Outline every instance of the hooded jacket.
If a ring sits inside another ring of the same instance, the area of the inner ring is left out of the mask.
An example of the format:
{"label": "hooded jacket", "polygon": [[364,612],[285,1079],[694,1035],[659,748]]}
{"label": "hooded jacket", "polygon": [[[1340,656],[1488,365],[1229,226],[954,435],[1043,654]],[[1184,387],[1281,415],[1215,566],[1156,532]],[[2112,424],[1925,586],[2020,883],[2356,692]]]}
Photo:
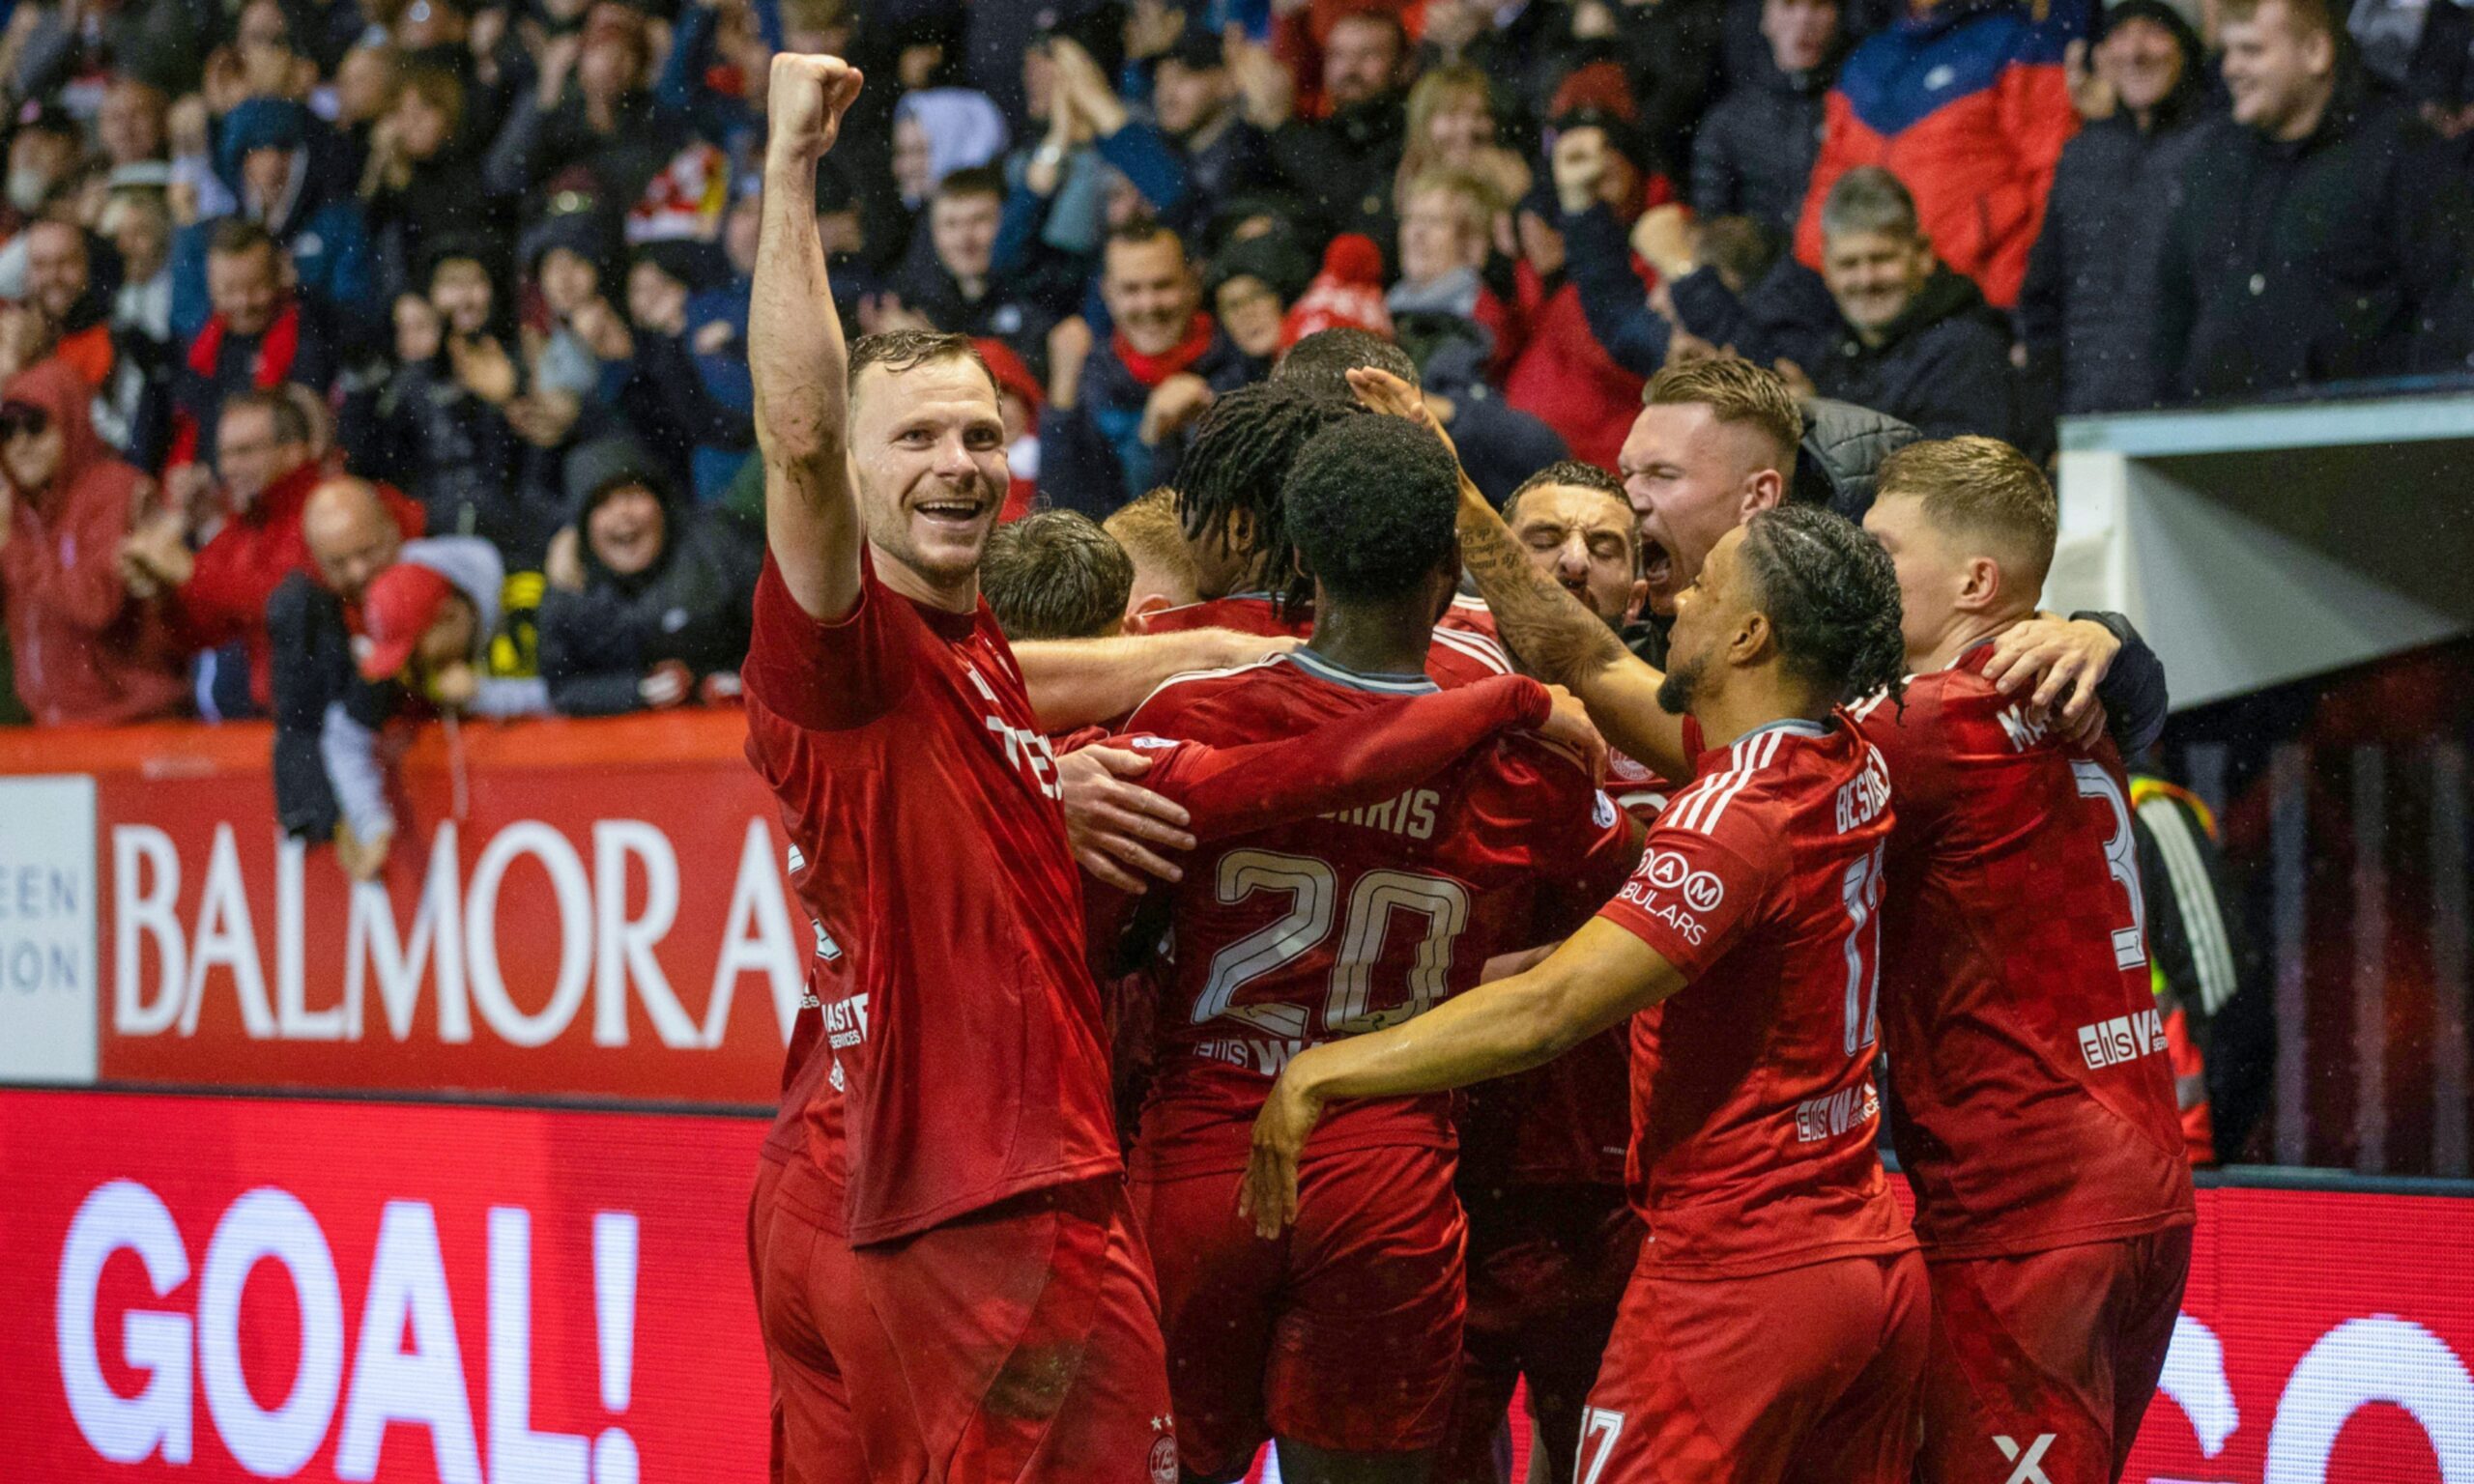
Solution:
{"label": "hooded jacket", "polygon": [[[383,319],[366,220],[339,163],[341,145],[305,106],[290,100],[260,98],[245,100],[225,117],[216,149],[216,171],[238,199],[243,196],[242,162],[254,148],[278,148],[293,154],[293,183],[284,199],[271,206],[259,219],[289,254],[299,293],[349,334],[372,330]],[[215,220],[203,220],[179,230],[170,256],[173,287],[172,328],[184,343],[205,326],[213,312],[208,295],[207,265]]]}
{"label": "hooded jacket", "polygon": [[[737,671],[749,647],[753,596],[763,557],[760,536],[728,513],[696,511],[675,498],[648,459],[626,439],[607,439],[579,446],[566,461],[572,524],[578,534],[587,585],[578,593],[552,586],[543,597],[539,625],[541,669],[552,705],[563,715],[609,715],[640,708],[639,682],[649,669],[673,660],[682,664],[700,680],[710,673]],[[628,484],[642,484],[661,499],[666,535],[660,556],[644,572],[621,576],[594,556],[586,528],[592,513],[609,494]]]}
{"label": "hooded jacket", "polygon": [[2185,68],[2180,85],[2156,108],[2144,128],[2125,110],[2086,125],[2065,149],[2057,169],[2045,221],[2030,255],[2017,309],[2018,328],[2039,384],[2057,384],[2059,412],[2081,414],[2147,406],[2154,390],[2147,358],[2165,235],[2180,205],[2189,169],[2207,134],[2204,62],[2198,38],[2175,11],[2159,0],[2121,0],[2110,23],[2128,12],[2166,26],[2182,47]]}
{"label": "hooded jacket", "polygon": [[59,465],[49,483],[38,491],[13,490],[0,550],[0,612],[5,612],[18,697],[40,725],[110,725],[168,714],[179,708],[186,688],[172,646],[153,607],[130,600],[118,568],[118,550],[146,481],[140,471],[116,459],[92,429],[87,386],[73,370],[56,359],[43,362],[10,380],[5,398],[43,408],[64,442]]}
{"label": "hooded jacket", "polygon": [[1914,426],[1926,439],[1977,434],[2019,442],[2007,328],[1970,280],[1939,265],[1904,311],[1885,328],[1881,345],[1869,347],[1843,320],[1830,351],[1819,363],[1803,366],[1821,395],[1881,412]]}
{"label": "hooded jacket", "polygon": [[1850,168],[1873,164],[1888,168],[1913,194],[1923,233],[1951,270],[1974,279],[1990,302],[2006,308],[2014,302],[2041,224],[2056,164],[2079,124],[2062,65],[2065,46],[2083,28],[2072,7],[2055,7],[2040,20],[2020,0],[1944,0],[1868,38],[1849,56],[1827,101],[1824,137],[1798,225],[1795,256],[1816,270],[1822,262],[1821,208],[1831,186]]}
{"label": "hooded jacket", "polygon": [[2321,126],[2302,141],[2283,143],[2227,120],[2209,128],[2185,171],[2183,198],[2166,236],[2149,363],[2159,396],[2168,401],[2287,392],[2310,384],[2420,371],[2464,370],[2474,334],[2467,265],[2474,262],[2474,196],[2426,128],[2401,104],[2372,96],[2355,69],[2344,68]]}
{"label": "hooded jacket", "polygon": [[1786,73],[1765,56],[1756,71],[1729,91],[1707,114],[1693,139],[1690,200],[1695,214],[1705,218],[1734,214],[1752,217],[1783,241],[1793,239],[1821,144],[1827,96],[1837,71],[1836,55],[1807,72]]}

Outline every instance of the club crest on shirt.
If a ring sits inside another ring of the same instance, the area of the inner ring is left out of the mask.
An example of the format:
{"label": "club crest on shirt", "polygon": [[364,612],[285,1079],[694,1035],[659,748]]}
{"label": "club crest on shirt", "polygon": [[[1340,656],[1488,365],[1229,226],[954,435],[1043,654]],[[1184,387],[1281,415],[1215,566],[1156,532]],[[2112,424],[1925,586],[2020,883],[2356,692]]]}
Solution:
{"label": "club crest on shirt", "polygon": [[1148,1476],[1155,1484],[1174,1484],[1178,1477],[1178,1457],[1174,1437],[1165,1435],[1154,1439],[1149,1447],[1147,1466]]}

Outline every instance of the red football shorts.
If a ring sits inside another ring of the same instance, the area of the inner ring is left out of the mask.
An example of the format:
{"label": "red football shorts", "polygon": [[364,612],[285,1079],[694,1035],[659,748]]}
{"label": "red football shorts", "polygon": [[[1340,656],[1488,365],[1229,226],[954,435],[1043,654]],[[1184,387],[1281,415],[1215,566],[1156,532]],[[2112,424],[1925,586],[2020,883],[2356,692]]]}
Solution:
{"label": "red football shorts", "polygon": [[1454,1156],[1444,1150],[1386,1147],[1313,1156],[1301,1162],[1299,1222],[1280,1240],[1265,1242],[1235,1213],[1240,1175],[1233,1171],[1134,1184],[1134,1201],[1158,1269],[1179,1442],[1188,1470],[1210,1476],[1243,1470],[1269,1436],[1340,1453],[1401,1453],[1433,1447],[1443,1436],[1460,1343],[1465,1225],[1452,1184]]}
{"label": "red football shorts", "polygon": [[1960,1259],[1927,1264],[1935,1314],[1924,1385],[1925,1437],[1916,1474],[1921,1484],[2043,1479],[2048,1484],[2107,1484],[2119,1479],[2167,1356],[2191,1260],[2192,1229],[2183,1227],[2131,1239],[2077,1244],[2022,1256]]}
{"label": "red football shorts", "polygon": [[1516,1186],[1469,1199],[1468,1311],[1449,1433],[1434,1473],[1435,1484],[1494,1484],[1500,1478],[1494,1445],[1518,1381],[1523,1375],[1553,1481],[1571,1480],[1583,1413],[1646,1230],[1618,1185]]}
{"label": "red football shorts", "polygon": [[1662,1280],[1645,1260],[1627,1288],[1582,1427],[1577,1484],[1908,1484],[1915,1452],[1919,1382],[1929,1341],[1926,1276],[1920,1257],[1909,1251],[1893,1257],[1837,1259],[1769,1273],[1707,1281]]}
{"label": "red football shorts", "polygon": [[780,1166],[763,1163],[750,1220],[758,1306],[773,1380],[772,1478],[778,1484],[860,1484],[888,1478],[960,1484],[1033,1481],[1175,1484],[1176,1459],[1154,1288],[1122,1184],[1114,1176],[1028,1193],[901,1241],[853,1248],[773,1196]]}

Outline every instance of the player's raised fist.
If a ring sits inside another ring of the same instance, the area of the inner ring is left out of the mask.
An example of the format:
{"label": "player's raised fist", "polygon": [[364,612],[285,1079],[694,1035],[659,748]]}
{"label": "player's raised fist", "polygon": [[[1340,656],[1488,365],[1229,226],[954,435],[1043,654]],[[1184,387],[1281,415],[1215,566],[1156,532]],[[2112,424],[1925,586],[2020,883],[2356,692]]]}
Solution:
{"label": "player's raised fist", "polygon": [[843,116],[859,94],[863,80],[861,72],[840,58],[821,54],[776,53],[772,60],[767,98],[770,150],[812,160],[829,151],[836,140]]}

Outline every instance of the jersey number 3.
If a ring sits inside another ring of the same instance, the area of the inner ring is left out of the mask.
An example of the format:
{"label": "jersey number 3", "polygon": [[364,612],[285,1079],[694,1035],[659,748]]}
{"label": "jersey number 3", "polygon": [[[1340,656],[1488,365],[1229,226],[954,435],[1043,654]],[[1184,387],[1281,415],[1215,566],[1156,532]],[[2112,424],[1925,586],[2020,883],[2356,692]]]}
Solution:
{"label": "jersey number 3", "polygon": [[2107,867],[2114,882],[2127,894],[2131,916],[2130,925],[2114,928],[2111,934],[2118,969],[2137,969],[2148,962],[2143,944],[2144,908],[2131,814],[2121,789],[2101,763],[2084,757],[2071,763],[2079,796],[2104,799],[2114,818],[2114,830],[2104,846]]}
{"label": "jersey number 3", "polygon": [[[1286,893],[1292,903],[1281,916],[1223,947],[1214,957],[1192,1017],[1197,1025],[1224,1015],[1285,1038],[1304,1039],[1314,1032],[1304,1007],[1280,1003],[1246,1005],[1232,1003],[1243,985],[1275,972],[1325,942],[1338,917],[1342,930],[1322,1011],[1321,1034],[1358,1034],[1406,1020],[1446,996],[1454,942],[1469,921],[1469,898],[1463,884],[1447,878],[1388,870],[1366,871],[1353,884],[1344,914],[1338,912],[1338,878],[1332,865],[1321,860],[1260,850],[1237,850],[1221,857],[1215,884],[1219,902],[1233,906],[1261,890]],[[1425,926],[1401,1004],[1374,1011],[1371,969],[1382,954],[1395,909],[1424,917]]]}

